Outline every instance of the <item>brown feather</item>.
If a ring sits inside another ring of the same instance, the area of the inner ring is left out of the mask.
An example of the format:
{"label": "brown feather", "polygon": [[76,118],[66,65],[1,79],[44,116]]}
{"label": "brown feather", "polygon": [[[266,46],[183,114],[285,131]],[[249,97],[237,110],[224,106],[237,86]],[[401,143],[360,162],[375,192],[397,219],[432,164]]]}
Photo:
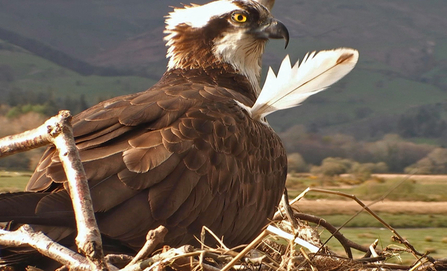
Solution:
{"label": "brown feather", "polygon": [[90,184],[91,190],[91,196],[94,203],[94,212],[104,212],[109,210],[138,194],[140,191],[136,189],[133,189],[124,183],[119,179],[117,175],[113,175],[95,184]]}
{"label": "brown feather", "polygon": [[138,173],[130,171],[126,169],[119,172],[118,176],[121,181],[131,188],[136,190],[140,190],[148,188],[158,183],[168,176],[182,160],[183,155],[173,154],[163,163],[149,171],[145,173]]}
{"label": "brown feather", "polygon": [[[249,104],[253,102],[241,93],[209,85],[210,78],[204,78],[205,84],[201,83],[200,73],[193,73],[191,78],[187,73],[172,72],[166,74],[160,82],[146,92],[115,98],[108,102],[104,102],[74,117],[74,125],[81,156],[90,184],[94,207],[102,234],[134,249],[140,247],[148,230],[159,225],[166,225],[170,231],[166,239],[166,244],[175,245],[194,242],[193,235],[199,235],[203,225],[208,226],[219,236],[224,236],[230,246],[247,242],[259,232],[273,213],[282,193],[286,174],[286,160],[284,150],[279,139],[270,128],[261,123],[254,122],[243,109],[236,105],[234,99]],[[56,152],[51,148],[43,157],[28,185],[28,190],[63,192],[65,177]],[[50,205],[67,201],[54,195],[38,203],[40,213],[50,215],[55,208]]]}
{"label": "brown feather", "polygon": [[155,218],[159,220],[164,220],[170,217],[177,210],[190,194],[192,189],[196,186],[201,176],[195,172],[188,170],[184,164],[180,164],[161,182],[160,182],[149,189],[149,201],[152,213]]}
{"label": "brown feather", "polygon": [[158,166],[167,160],[172,154],[172,152],[170,152],[161,144],[151,148],[133,148],[128,150],[123,153],[123,159],[126,166],[129,170],[138,173],[144,173]]}

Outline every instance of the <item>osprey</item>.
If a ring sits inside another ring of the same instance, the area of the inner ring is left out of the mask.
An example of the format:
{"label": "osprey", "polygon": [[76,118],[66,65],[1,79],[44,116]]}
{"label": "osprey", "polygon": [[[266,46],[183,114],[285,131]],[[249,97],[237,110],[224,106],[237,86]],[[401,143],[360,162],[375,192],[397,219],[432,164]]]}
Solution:
{"label": "osprey", "polygon": [[[192,5],[174,9],[166,19],[166,36],[168,67],[160,81],[144,92],[114,98],[98,104],[74,117],[72,122],[75,139],[89,183],[95,213],[106,251],[132,253],[141,248],[148,230],[164,225],[169,230],[164,243],[171,246],[194,243],[204,226],[209,228],[229,246],[247,243],[256,237],[272,216],[284,191],[287,172],[286,154],[281,141],[265,120],[265,116],[277,110],[297,106],[308,97],[325,89],[351,71],[358,59],[358,51],[346,48],[308,54],[300,64],[291,65],[287,56],[282,63],[277,75],[270,69],[262,91],[259,85],[262,55],[268,38],[284,38],[288,42],[289,36],[286,27],[270,15],[273,0],[219,0],[203,5]],[[7,229],[14,229],[25,222],[63,244],[72,245],[76,229],[71,201],[69,197],[66,177],[54,146],[45,152],[26,188],[27,192],[0,195],[0,222],[8,222]],[[22,254],[15,254],[13,249],[0,250],[0,260],[7,264],[26,263],[33,251],[18,248]]]}
{"label": "osprey", "polygon": [[[144,92],[117,97],[100,103],[75,116],[72,122],[76,142],[88,179],[97,220],[106,247],[114,251],[125,249],[132,251],[138,250],[144,244],[147,231],[163,224],[169,230],[164,243],[174,246],[195,242],[194,236],[199,236],[203,226],[207,226],[230,247],[249,242],[258,234],[272,216],[284,190],[287,170],[286,155],[280,139],[266,123],[252,118],[246,108],[253,106],[260,92],[261,59],[267,40],[281,38],[288,41],[288,31],[282,23],[273,18],[268,8],[259,2],[252,0],[219,0],[203,5],[192,5],[174,9],[166,18],[167,70],[159,82]],[[50,147],[45,152],[26,188],[27,192],[6,194],[0,197],[0,221],[11,221],[8,226],[12,229],[26,222],[61,243],[72,243],[75,233],[75,223],[70,199],[67,192],[66,177],[54,147]],[[3,250],[4,261],[10,264],[25,260],[17,255],[9,255]],[[266,2],[271,8],[271,1]]]}

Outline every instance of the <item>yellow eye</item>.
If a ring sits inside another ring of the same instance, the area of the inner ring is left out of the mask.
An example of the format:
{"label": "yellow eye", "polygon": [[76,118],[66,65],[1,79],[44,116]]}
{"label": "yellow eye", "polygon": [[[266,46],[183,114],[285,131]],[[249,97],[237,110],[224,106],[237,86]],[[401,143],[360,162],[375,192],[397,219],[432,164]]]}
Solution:
{"label": "yellow eye", "polygon": [[242,23],[243,23],[247,21],[247,16],[241,13],[237,13],[237,12],[232,14],[232,18],[235,22]]}

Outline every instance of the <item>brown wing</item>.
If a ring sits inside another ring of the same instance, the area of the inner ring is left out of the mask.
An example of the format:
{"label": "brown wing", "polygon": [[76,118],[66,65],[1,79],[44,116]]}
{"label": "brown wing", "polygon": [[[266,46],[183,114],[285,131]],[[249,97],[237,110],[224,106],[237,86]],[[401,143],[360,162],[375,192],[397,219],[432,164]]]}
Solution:
{"label": "brown wing", "polygon": [[[255,236],[271,217],[280,198],[284,186],[286,174],[286,160],[284,150],[279,139],[269,127],[254,121],[235,103],[234,98],[246,104],[253,103],[243,96],[224,88],[186,82],[181,84],[157,85],[145,92],[116,98],[99,104],[76,116],[73,121],[74,134],[89,181],[94,207],[102,233],[135,248],[140,247],[148,230],[162,224],[167,226],[170,231],[166,239],[167,244],[176,245],[191,241],[194,235],[198,235],[203,225],[210,227],[215,233],[224,237],[227,244],[232,245],[247,242]],[[38,202],[37,212],[50,213],[54,204],[62,199],[69,200],[63,187],[66,178],[54,148],[48,148],[27,187],[27,191],[54,191]]]}

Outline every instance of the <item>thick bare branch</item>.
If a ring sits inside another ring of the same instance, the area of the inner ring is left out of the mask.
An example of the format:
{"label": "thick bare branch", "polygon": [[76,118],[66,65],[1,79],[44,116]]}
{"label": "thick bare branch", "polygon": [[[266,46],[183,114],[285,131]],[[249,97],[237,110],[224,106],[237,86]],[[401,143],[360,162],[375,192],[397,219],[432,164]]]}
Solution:
{"label": "thick bare branch", "polygon": [[92,270],[108,270],[104,260],[101,237],[94,214],[91,197],[85,172],[82,165],[80,157],[75,144],[71,124],[71,112],[63,110],[56,116],[51,118],[41,126],[35,129],[15,136],[11,136],[0,140],[0,157],[8,155],[53,143],[58,150],[60,159],[67,177],[69,190],[72,201],[76,219],[78,233],[76,240],[79,251],[89,259]]}
{"label": "thick bare branch", "polygon": [[31,130],[15,135],[8,136],[0,139],[0,157],[5,157],[16,153],[21,152],[40,147],[47,145],[51,143],[54,135],[60,134],[62,128],[60,123],[63,123],[66,118],[71,118],[69,111],[61,111],[58,115],[54,116],[46,121],[44,124],[35,129]]}
{"label": "thick bare branch", "polygon": [[102,248],[102,242],[100,232],[98,228],[94,214],[92,202],[85,172],[83,168],[79,154],[76,147],[70,122],[70,116],[63,119],[60,124],[60,133],[53,135],[52,142],[58,150],[60,159],[67,177],[70,195],[73,203],[73,207],[77,224],[78,233],[76,240],[78,250],[90,260],[94,270],[108,270],[104,260],[104,256]]}

